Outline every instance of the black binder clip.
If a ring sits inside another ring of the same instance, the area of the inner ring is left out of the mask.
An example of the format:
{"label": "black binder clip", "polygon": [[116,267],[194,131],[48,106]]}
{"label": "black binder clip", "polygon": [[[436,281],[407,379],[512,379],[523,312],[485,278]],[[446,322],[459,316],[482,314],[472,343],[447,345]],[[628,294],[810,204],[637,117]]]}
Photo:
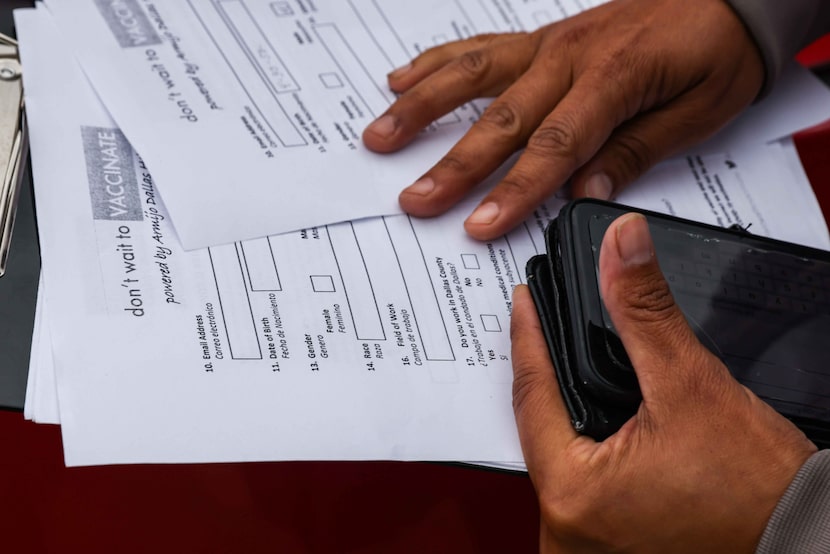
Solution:
{"label": "black binder clip", "polygon": [[0,33],[0,278],[5,274],[6,266],[21,184],[23,170],[28,152],[28,145],[23,107],[22,72],[16,40]]}

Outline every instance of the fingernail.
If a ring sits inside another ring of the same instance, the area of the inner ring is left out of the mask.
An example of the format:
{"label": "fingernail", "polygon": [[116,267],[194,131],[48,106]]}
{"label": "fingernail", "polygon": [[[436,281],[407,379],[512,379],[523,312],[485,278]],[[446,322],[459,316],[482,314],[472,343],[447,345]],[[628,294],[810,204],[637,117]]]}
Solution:
{"label": "fingernail", "polygon": [[425,177],[418,180],[403,191],[405,193],[425,196],[431,193],[435,189],[435,184],[432,178],[428,177]]}
{"label": "fingernail", "polygon": [[393,79],[398,78],[402,76],[406,73],[412,68],[412,64],[410,63],[395,69],[386,76]]}
{"label": "fingernail", "polygon": [[592,198],[604,200],[609,200],[613,192],[613,185],[609,177],[604,173],[597,173],[587,178],[585,191],[587,196]]}
{"label": "fingernail", "polygon": [[494,202],[488,202],[479,206],[470,216],[467,220],[467,223],[480,225],[484,225],[492,223],[498,217],[500,210],[498,205]]}
{"label": "fingernail", "polygon": [[384,115],[376,120],[367,127],[367,131],[382,137],[389,137],[395,132],[397,125],[396,119],[391,115]]}
{"label": "fingernail", "polygon": [[646,218],[640,213],[630,213],[623,216],[616,228],[616,235],[619,255],[625,266],[641,266],[651,261],[654,256],[654,249]]}

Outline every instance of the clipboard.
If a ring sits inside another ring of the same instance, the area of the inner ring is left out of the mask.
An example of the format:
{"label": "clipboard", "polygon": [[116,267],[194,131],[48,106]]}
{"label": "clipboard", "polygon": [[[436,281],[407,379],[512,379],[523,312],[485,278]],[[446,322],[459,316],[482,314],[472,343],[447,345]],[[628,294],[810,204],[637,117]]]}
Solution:
{"label": "clipboard", "polygon": [[22,168],[26,162],[28,154],[28,145],[23,104],[22,70],[16,41],[0,32],[0,278],[5,274],[23,174]]}
{"label": "clipboard", "polygon": [[[24,404],[39,276],[40,270],[40,258],[27,154],[28,150],[24,135],[18,135],[25,127],[25,117],[22,104],[11,101],[8,105],[16,105],[18,110],[11,110],[13,121],[8,124],[9,133],[4,136],[11,137],[7,160],[14,162],[4,165],[1,178],[6,178],[7,169],[16,186],[4,189],[4,206],[6,215],[2,220],[4,232],[7,241],[4,276],[0,278],[0,409],[22,410]],[[0,33],[13,34],[12,9],[19,7],[31,6],[31,2],[14,0],[0,7]],[[3,82],[11,85],[2,92],[23,86],[19,76]],[[19,65],[15,50],[3,49],[4,53]],[[13,39],[4,38],[3,46],[14,45]],[[12,150],[16,140],[19,145],[13,157]]]}

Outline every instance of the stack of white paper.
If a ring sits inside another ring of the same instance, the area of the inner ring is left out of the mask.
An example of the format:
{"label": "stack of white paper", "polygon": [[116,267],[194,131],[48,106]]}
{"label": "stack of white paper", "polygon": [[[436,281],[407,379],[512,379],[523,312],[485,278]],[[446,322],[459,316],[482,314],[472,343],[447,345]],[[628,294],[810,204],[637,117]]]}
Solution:
{"label": "stack of white paper", "polygon": [[[24,65],[43,268],[26,411],[34,420],[61,423],[67,464],[322,459],[476,460],[505,467],[522,467],[512,414],[509,326],[511,288],[524,281],[524,261],[543,250],[542,230],[563,202],[554,197],[513,233],[485,244],[466,237],[460,223],[476,202],[472,197],[442,218],[423,220],[393,214],[398,190],[427,168],[463,131],[485,103],[478,100],[444,119],[414,147],[387,159],[365,152],[354,137],[392,98],[383,86],[384,74],[428,45],[477,32],[528,28],[560,17],[561,2],[536,1],[497,15],[476,1],[436,2],[433,10],[368,2],[220,0],[153,3],[58,0],[15,14]],[[830,245],[822,216],[790,141],[766,143],[830,114],[830,94],[807,74],[794,68],[777,91],[708,147],[657,166],[619,201],[723,225],[753,223],[753,232],[821,247]],[[76,64],[60,31],[71,27],[81,65]]]}

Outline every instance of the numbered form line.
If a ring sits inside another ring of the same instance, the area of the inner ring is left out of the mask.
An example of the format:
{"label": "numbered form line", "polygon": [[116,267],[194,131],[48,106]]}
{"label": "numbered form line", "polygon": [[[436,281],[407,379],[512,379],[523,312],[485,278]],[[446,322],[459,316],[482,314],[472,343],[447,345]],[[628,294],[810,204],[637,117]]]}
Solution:
{"label": "numbered form line", "polygon": [[217,292],[219,305],[231,358],[238,360],[262,360],[262,355],[248,289],[245,278],[245,271],[239,243],[207,248]]}
{"label": "numbered form line", "polygon": [[[413,314],[413,319],[424,350],[425,358],[430,361],[455,361],[456,359],[437,296],[423,251],[410,217],[406,216],[382,217],[398,264]],[[420,256],[401,256],[398,252],[419,252]],[[416,288],[418,283],[428,283],[428,290]],[[430,329],[431,333],[424,333],[421,329]]]}

